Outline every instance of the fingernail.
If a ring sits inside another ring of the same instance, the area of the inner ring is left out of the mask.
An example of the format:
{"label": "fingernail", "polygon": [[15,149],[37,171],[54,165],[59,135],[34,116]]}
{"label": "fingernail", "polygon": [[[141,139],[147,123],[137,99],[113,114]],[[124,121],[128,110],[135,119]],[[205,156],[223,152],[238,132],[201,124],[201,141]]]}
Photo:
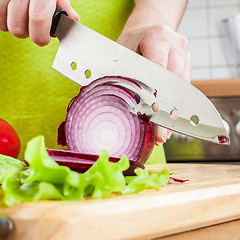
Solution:
{"label": "fingernail", "polygon": [[163,136],[162,139],[163,143],[167,142],[166,141],[166,140]]}
{"label": "fingernail", "polygon": [[166,128],[162,128],[162,137],[161,137],[164,142],[166,142],[166,141],[168,138],[168,130]]}
{"label": "fingernail", "polygon": [[169,140],[172,134],[172,131],[170,130],[168,130],[167,136],[167,140]]}
{"label": "fingernail", "polygon": [[154,142],[157,143],[155,144],[159,146],[163,144],[167,141],[168,137],[168,130],[166,128],[158,127],[157,130],[157,134],[158,138],[157,136],[158,141]]}

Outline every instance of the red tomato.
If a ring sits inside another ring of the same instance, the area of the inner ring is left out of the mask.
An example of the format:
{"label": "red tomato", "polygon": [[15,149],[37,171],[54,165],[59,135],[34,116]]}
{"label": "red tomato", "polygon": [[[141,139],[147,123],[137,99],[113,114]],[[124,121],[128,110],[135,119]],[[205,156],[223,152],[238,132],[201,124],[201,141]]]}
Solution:
{"label": "red tomato", "polygon": [[9,156],[16,158],[18,155],[20,151],[20,141],[18,136],[16,132],[13,128],[9,123],[2,119],[0,119],[0,154],[6,155]]}

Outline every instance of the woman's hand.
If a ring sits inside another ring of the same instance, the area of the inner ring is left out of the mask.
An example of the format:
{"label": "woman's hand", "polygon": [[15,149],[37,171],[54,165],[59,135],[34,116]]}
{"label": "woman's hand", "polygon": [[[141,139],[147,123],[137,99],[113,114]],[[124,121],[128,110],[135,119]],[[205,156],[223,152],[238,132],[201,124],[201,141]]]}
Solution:
{"label": "woman's hand", "polygon": [[[190,54],[188,52],[187,47],[188,43],[187,38],[179,34],[172,30],[168,27],[164,25],[154,25],[143,28],[136,28],[138,29],[131,28],[123,31],[118,40],[118,43],[140,54],[150,60],[159,64],[170,71],[189,82],[190,82],[191,60]],[[161,145],[169,139],[172,133],[171,131],[164,128],[158,126],[157,129],[156,144]]]}
{"label": "woman's hand", "polygon": [[57,6],[67,12],[68,16],[72,18],[78,22],[79,18],[77,14],[70,4],[69,0],[0,0],[0,30],[4,31],[8,31],[14,36],[19,38],[23,38],[30,37],[33,42],[40,46],[44,46],[48,44],[51,39],[50,34],[50,30],[52,21],[52,17]]}

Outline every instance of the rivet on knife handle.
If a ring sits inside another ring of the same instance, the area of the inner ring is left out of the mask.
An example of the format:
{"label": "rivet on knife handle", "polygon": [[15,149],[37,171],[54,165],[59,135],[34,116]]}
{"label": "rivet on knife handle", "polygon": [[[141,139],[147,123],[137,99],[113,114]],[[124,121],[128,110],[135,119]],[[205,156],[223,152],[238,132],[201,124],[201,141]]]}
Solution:
{"label": "rivet on knife handle", "polygon": [[67,15],[66,11],[62,10],[58,8],[57,7],[52,18],[52,23],[50,32],[50,36],[52,37],[56,37],[55,34],[58,24],[62,14],[66,15],[67,17]]}

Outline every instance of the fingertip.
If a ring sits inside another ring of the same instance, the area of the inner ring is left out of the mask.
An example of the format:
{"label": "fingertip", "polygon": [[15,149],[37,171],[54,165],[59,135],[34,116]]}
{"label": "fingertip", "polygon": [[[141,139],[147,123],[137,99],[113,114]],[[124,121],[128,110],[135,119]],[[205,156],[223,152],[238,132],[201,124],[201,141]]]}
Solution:
{"label": "fingertip", "polygon": [[155,144],[155,145],[160,146],[164,144],[163,140],[162,142],[160,142],[156,141]]}
{"label": "fingertip", "polygon": [[0,31],[7,32],[9,31],[7,27],[8,26],[2,25],[0,25]]}
{"label": "fingertip", "polygon": [[157,145],[161,144],[160,145],[166,142],[168,138],[168,130],[165,128],[163,128],[159,126],[157,126],[157,132],[155,141]]}
{"label": "fingertip", "polygon": [[167,130],[167,139],[168,141],[171,137],[173,132],[171,130]]}
{"label": "fingertip", "polygon": [[50,36],[47,36],[43,38],[43,37],[41,38],[33,36],[30,36],[31,40],[40,47],[43,47],[49,44],[51,40]]}
{"label": "fingertip", "polygon": [[79,21],[80,19],[77,13],[71,5],[69,0],[65,1],[67,0],[57,0],[57,6],[61,9],[65,10],[70,18],[71,18],[76,21]]}
{"label": "fingertip", "polygon": [[73,9],[72,8],[72,13],[73,17],[72,17],[74,20],[79,22],[80,20],[80,18],[76,11]]}
{"label": "fingertip", "polygon": [[28,31],[25,27],[21,26],[13,26],[12,23],[9,27],[9,31],[14,37],[23,39],[28,37]]}
{"label": "fingertip", "polygon": [[78,22],[80,21],[80,18],[76,11],[72,8],[73,9],[71,9],[67,12],[68,16],[69,17],[74,20]]}

